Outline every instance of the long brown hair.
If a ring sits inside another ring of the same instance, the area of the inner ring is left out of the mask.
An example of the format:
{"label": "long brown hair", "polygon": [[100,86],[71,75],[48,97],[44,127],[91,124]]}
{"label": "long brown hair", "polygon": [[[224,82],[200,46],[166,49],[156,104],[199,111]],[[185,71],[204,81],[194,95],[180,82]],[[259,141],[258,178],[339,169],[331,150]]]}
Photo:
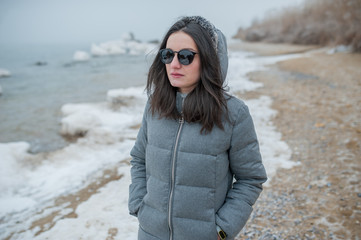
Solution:
{"label": "long brown hair", "polygon": [[[175,23],[166,34],[160,46],[160,49],[165,48],[170,35],[178,31],[182,31],[192,37],[197,46],[201,63],[201,68],[200,79],[197,85],[187,96],[184,102],[182,112],[182,116],[185,121],[198,123],[202,124],[201,133],[206,133],[211,131],[215,125],[223,129],[222,119],[223,113],[227,113],[227,107],[225,98],[226,94],[223,85],[220,64],[217,54],[210,35],[206,30],[197,23],[186,21],[183,18]],[[147,92],[150,97],[150,108],[153,115],[156,111],[161,118],[168,118],[177,119],[181,116],[176,107],[176,97],[177,89],[170,84],[166,71],[165,65],[161,61],[159,51],[149,70],[147,84],[146,88]]]}

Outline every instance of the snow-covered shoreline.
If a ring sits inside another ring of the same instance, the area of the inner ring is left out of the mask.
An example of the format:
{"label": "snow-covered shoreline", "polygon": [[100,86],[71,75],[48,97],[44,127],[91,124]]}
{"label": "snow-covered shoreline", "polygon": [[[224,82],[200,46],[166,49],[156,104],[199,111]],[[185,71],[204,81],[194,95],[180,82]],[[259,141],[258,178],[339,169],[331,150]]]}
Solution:
{"label": "snow-covered shoreline", "polygon": [[[33,155],[26,152],[30,146],[24,142],[0,144],[0,211],[2,222],[0,226],[0,237],[5,238],[13,234],[11,239],[45,239],[50,236],[54,239],[72,238],[77,239],[104,239],[111,234],[115,234],[118,239],[136,239],[137,223],[136,219],[128,215],[127,204],[127,193],[130,180],[128,160],[131,147],[134,143],[147,97],[143,87],[122,89],[108,90],[107,101],[99,103],[67,104],[62,107],[63,118],[61,132],[65,135],[79,135],[83,136],[75,142],[64,148],[47,154],[41,153]],[[282,167],[288,168],[294,165],[289,159],[291,152],[286,143],[281,140],[281,134],[277,132],[270,119],[277,113],[270,108],[271,99],[265,95],[260,98],[246,101],[254,120],[260,143],[261,151],[268,174],[272,179],[277,168]],[[249,81],[245,75],[249,72],[262,69],[265,65],[295,56],[263,57],[249,57],[250,53],[238,52],[230,52],[230,58],[227,82],[232,93],[251,91],[263,85]],[[116,169],[120,178],[107,184],[85,201],[79,203],[75,209],[65,204],[57,206],[56,201],[59,197],[74,194],[87,186],[95,179],[101,177],[105,169]],[[59,212],[46,224],[40,224],[38,220],[45,218],[55,212]],[[75,218],[65,217],[73,212],[77,214]],[[64,236],[65,231],[72,235]]]}

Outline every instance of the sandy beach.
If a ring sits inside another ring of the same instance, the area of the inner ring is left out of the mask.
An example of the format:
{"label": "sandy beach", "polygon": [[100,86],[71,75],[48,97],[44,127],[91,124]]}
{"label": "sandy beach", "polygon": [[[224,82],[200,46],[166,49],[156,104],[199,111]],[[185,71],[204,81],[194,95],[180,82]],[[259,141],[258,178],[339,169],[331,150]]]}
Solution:
{"label": "sandy beach", "polygon": [[241,49],[263,55],[272,55],[292,53],[301,53],[301,57],[279,62],[262,71],[254,72],[248,75],[252,81],[261,82],[264,86],[254,91],[238,95],[244,99],[252,99],[264,95],[270,96],[273,101],[272,108],[278,111],[272,122],[282,134],[282,139],[289,145],[292,150],[291,161],[301,163],[290,169],[279,169],[276,175],[265,188],[254,208],[254,212],[246,226],[242,231],[238,239],[361,239],[361,145],[361,54],[343,53],[327,54],[328,49],[315,46],[302,46],[275,44],[253,43],[238,43],[230,46],[231,49]]}

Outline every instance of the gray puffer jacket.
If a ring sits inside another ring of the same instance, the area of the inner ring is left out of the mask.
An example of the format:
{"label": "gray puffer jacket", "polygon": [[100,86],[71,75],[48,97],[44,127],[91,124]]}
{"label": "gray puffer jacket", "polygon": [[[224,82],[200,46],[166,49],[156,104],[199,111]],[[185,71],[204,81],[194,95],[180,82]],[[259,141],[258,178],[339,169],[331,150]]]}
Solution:
{"label": "gray puffer jacket", "polygon": [[[230,96],[227,100],[230,121],[224,121],[224,131],[215,126],[209,134],[200,134],[201,125],[197,123],[191,123],[164,118],[160,119],[158,115],[151,115],[148,103],[144,113],[141,129],[138,134],[135,145],[131,151],[131,172],[132,180],[129,193],[129,213],[139,218],[139,228],[138,239],[162,239],[185,240],[191,239],[204,240],[217,240],[216,225],[226,232],[228,239],[233,239],[244,226],[252,211],[252,207],[262,190],[262,185],[267,179],[264,167],[262,163],[259,147],[252,119],[246,106],[241,100]],[[183,95],[177,94],[177,108],[181,107]]]}

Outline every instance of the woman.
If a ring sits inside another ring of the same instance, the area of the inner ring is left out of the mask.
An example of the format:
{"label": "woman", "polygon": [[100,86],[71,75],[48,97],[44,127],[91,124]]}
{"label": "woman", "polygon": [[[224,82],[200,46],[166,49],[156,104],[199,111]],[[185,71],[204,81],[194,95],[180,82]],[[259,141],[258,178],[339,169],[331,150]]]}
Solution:
{"label": "woman", "polygon": [[206,240],[217,239],[233,239],[245,224],[252,210],[252,206],[258,197],[267,178],[261,158],[252,119],[246,105],[240,100],[227,94],[223,87],[228,65],[226,41],[222,33],[203,17],[183,17],[169,29],[160,46],[160,50],[149,70],[147,86],[149,98],[135,145],[131,151],[131,169],[132,181],[129,192],[129,206],[130,214],[138,216],[139,224],[138,239],[171,239],[175,240],[202,239]]}

